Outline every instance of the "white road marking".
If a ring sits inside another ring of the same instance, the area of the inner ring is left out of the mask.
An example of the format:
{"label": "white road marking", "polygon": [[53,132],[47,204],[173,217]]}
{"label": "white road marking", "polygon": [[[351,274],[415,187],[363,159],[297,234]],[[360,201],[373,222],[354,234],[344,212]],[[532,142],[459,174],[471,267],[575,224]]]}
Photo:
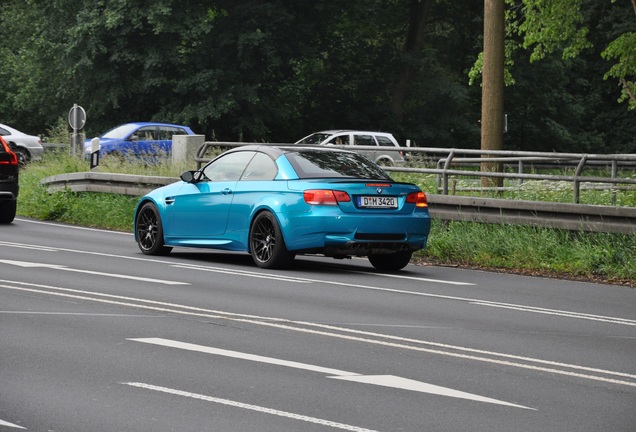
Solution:
{"label": "white road marking", "polygon": [[4,426],[14,428],[21,429],[25,429],[27,428],[7,422],[0,419],[0,426]]}
{"label": "white road marking", "polygon": [[150,315],[128,314],[113,314],[91,313],[78,313],[60,312],[56,312],[16,311],[12,311],[0,310],[0,314],[11,315],[11,314],[22,315],[50,315],[73,316],[79,316],[102,317],[115,317],[144,318],[148,318],[165,317],[165,315]]}
{"label": "white road marking", "polygon": [[320,425],[327,426],[338,429],[355,432],[378,432],[373,430],[331,421],[288,412],[264,407],[210,396],[193,393],[164,387],[144,383],[134,382],[121,383],[121,384],[139,388],[161,392],[174,395],[196,399],[219,404],[245,409],[267,414],[279,416],[292,419]]}
{"label": "white road marking", "polygon": [[112,234],[132,236],[133,234],[129,232],[125,232],[94,228],[89,227],[85,227],[73,225],[68,225],[60,223],[55,223],[51,222],[34,220],[29,219],[15,218],[16,221],[29,223],[43,225],[48,225],[57,227],[77,230],[81,230],[99,232]]}
{"label": "white road marking", "polygon": [[[183,264],[181,263],[142,256],[126,256],[99,252],[78,250],[63,248],[53,248],[42,246],[4,242],[0,241],[0,245],[4,245],[10,247],[15,247],[30,248],[45,251],[59,251],[116,258],[134,261],[139,261],[170,265],[174,267],[185,267],[198,270],[213,269],[219,270],[222,268],[197,265]],[[411,276],[388,275],[379,273],[363,272],[358,272],[364,274],[371,274],[390,277],[394,276],[403,278],[435,283],[457,285],[475,285],[471,283],[434,279],[422,278]],[[315,279],[296,278],[295,279],[327,284],[351,286],[369,289],[375,289],[383,291],[395,291],[393,290],[374,287],[359,286],[327,280]],[[259,275],[264,278],[280,278],[280,274],[275,274],[259,272],[246,272],[246,274]],[[240,270],[229,270],[225,267],[224,271],[230,274],[242,274]],[[394,290],[397,292],[416,295],[421,293],[406,291]],[[358,271],[344,270],[353,273]]]}
{"label": "white road marking", "polygon": [[8,247],[12,247],[24,249],[37,250],[49,252],[57,252],[58,250],[57,248],[35,245],[17,243],[0,241],[0,245],[3,246]]}
{"label": "white road marking", "polygon": [[439,386],[391,375],[362,376],[361,374],[318,366],[257,355],[194,344],[159,338],[132,338],[128,340],[144,343],[185,350],[263,363],[287,367],[326,374],[330,378],[348,381],[382,386],[425,393],[507,406],[518,408],[535,410],[524,406]]}
{"label": "white road marking", "polygon": [[462,286],[474,286],[474,283],[454,281],[435,279],[426,278],[415,276],[402,275],[386,273],[375,273],[371,272],[355,271],[349,270],[349,272],[362,274],[369,275],[379,276],[391,278],[406,279],[419,281],[453,285]]}
{"label": "white road marking", "polygon": [[172,267],[190,270],[194,270],[242,276],[283,281],[298,283],[312,283],[312,281],[307,279],[277,274],[270,274],[258,272],[242,270],[232,270],[225,268],[187,264],[173,264]]}
{"label": "white road marking", "polygon": [[211,347],[189,343],[159,338],[130,338],[127,340],[155,345],[209,354],[275,365],[304,370],[330,375],[360,375],[355,373],[313,365],[267,357],[251,354]]}
{"label": "white road marking", "polygon": [[276,318],[205,309],[189,306],[135,298],[16,281],[0,280],[0,288],[78,299],[116,305],[188,316],[203,317],[210,319],[220,319],[285,330],[336,338],[389,347],[489,363],[503,366],[512,367],[632,387],[636,387],[636,382],[606,377],[613,376],[636,381],[636,375],[627,373],[521,356],[428,341],[401,337],[311,322],[295,321],[282,318]]}
{"label": "white road marking", "polygon": [[70,268],[63,265],[48,264],[28,262],[9,260],[0,260],[0,263],[2,263],[27,268],[46,268],[65,271],[96,275],[101,276],[124,279],[163,284],[168,285],[188,285],[190,283],[149,278],[113,273],[109,273],[77,269]]}
{"label": "white road marking", "polygon": [[636,326],[636,321],[627,319],[589,314],[552,309],[518,305],[486,301],[475,301],[470,304],[508,309],[526,312],[553,315],[571,318],[585,319],[595,321],[632,326]]}
{"label": "white road marking", "polygon": [[[176,268],[182,268],[194,270],[215,272],[268,279],[273,279],[301,283],[318,283],[392,293],[467,302],[475,305],[505,308],[530,313],[542,313],[565,317],[623,325],[636,326],[636,320],[625,319],[617,317],[602,316],[562,310],[548,309],[531,306],[503,303],[471,298],[395,289],[346,283],[320,279],[314,279],[259,272],[239,270],[229,270],[225,268],[185,264],[178,264],[172,261],[161,260],[142,257],[134,257],[103,253],[60,248],[54,249],[42,246],[5,242],[0,241],[0,245],[38,249],[45,251],[61,251],[101,256],[171,265]],[[358,273],[423,281],[456,285],[475,285],[470,283],[422,278],[411,276],[386,274],[366,272],[358,272]]]}
{"label": "white road marking", "polygon": [[377,375],[375,376],[334,376],[329,378],[354,382],[370,384],[388,387],[437,395],[480,402],[495,404],[536,411],[536,409],[523,406],[477,395],[444,387],[392,375]]}

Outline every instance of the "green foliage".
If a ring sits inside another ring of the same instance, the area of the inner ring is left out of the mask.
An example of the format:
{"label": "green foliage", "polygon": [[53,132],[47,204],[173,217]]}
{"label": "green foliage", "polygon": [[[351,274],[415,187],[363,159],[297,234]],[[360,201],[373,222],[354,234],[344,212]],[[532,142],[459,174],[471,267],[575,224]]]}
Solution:
{"label": "green foliage", "polygon": [[445,264],[457,264],[487,268],[499,268],[531,274],[566,275],[587,279],[606,278],[615,281],[634,281],[636,277],[636,262],[628,257],[636,256],[636,236],[595,233],[580,233],[558,230],[526,227],[480,224],[464,222],[443,222],[434,220],[428,247],[420,253],[423,259]]}
{"label": "green foliage", "polygon": [[605,79],[612,78],[616,78],[622,85],[622,90],[621,97],[617,100],[620,102],[628,101],[630,109],[636,109],[636,99],[634,96],[636,93],[636,84],[634,80],[630,80],[626,77],[634,77],[636,74],[636,32],[632,32],[623,34],[613,41],[607,47],[601,54],[606,60],[618,60],[604,76]]}
{"label": "green foliage", "polygon": [[[74,102],[87,109],[86,135],[93,136],[126,121],[152,120],[185,123],[211,140],[292,142],[315,130],[334,128],[385,130],[395,133],[401,143],[407,139],[419,146],[479,147],[480,88],[467,85],[466,75],[481,48],[483,2],[464,0],[282,0],[263,2],[248,0],[3,0],[0,4],[0,81],[0,121],[34,134],[64,136],[63,121]],[[510,148],[535,149],[537,145],[561,151],[633,150],[634,121],[615,110],[616,100],[629,95],[634,75],[628,59],[629,41],[618,37],[635,31],[623,3],[591,0],[508,1],[508,39],[506,46],[510,70],[506,103],[511,128],[505,142]],[[396,107],[394,94],[406,70],[406,95]],[[547,66],[531,63],[523,44],[538,52]],[[407,50],[411,33],[421,34],[422,45],[416,50]],[[580,53],[575,61],[562,62],[562,53]],[[426,11],[420,26],[413,25],[416,11]],[[628,83],[622,88],[601,78],[610,66],[606,78]],[[594,48],[585,48],[584,29]]]}
{"label": "green foliage", "polygon": [[20,174],[20,192],[18,202],[18,214],[39,219],[56,221],[86,226],[127,231],[132,229],[132,216],[138,197],[90,193],[75,193],[67,189],[52,193],[46,188],[40,184],[41,180],[52,175],[84,171],[88,168],[86,161],[71,157],[64,151],[54,153],[45,153],[45,157],[42,162],[29,164]]}
{"label": "green foliage", "polygon": [[[561,52],[561,59],[571,59],[580,56],[583,51],[592,48],[593,44],[588,39],[588,33],[599,28],[591,28],[596,18],[589,11],[599,9],[598,1],[592,0],[506,0],[509,6],[507,17],[507,37],[521,36],[523,48],[530,49],[530,62],[544,59],[554,52]],[[608,38],[600,42],[607,47],[599,54],[605,59],[618,61],[604,74],[604,79],[615,78],[621,83],[623,89],[618,102],[629,101],[629,108],[636,107],[635,85],[632,78],[636,75],[636,35],[633,31],[620,34],[616,39]],[[624,22],[630,13],[623,5],[622,16],[618,17],[618,22]],[[477,63],[471,72],[471,81],[479,68]],[[608,7],[601,7],[603,16],[608,14]],[[612,8],[609,12],[616,16],[616,8]],[[513,51],[507,51],[508,57]]]}
{"label": "green foliage", "polygon": [[[592,46],[586,38],[589,30],[585,27],[581,27],[584,20],[582,12],[582,0],[523,0],[518,18],[515,8],[509,17],[515,21],[510,25],[514,28],[513,32],[523,36],[523,48],[531,48],[530,61],[542,60],[550,53],[561,49],[563,59],[574,58],[583,50]],[[514,4],[514,0],[508,0],[509,4]]]}

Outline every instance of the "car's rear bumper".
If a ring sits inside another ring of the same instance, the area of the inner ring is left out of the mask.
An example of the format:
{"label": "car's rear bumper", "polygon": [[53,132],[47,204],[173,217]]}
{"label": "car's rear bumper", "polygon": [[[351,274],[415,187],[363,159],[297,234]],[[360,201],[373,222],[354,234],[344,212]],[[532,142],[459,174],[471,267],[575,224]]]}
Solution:
{"label": "car's rear bumper", "polygon": [[18,192],[16,187],[16,191],[0,191],[0,201],[13,201],[17,199]]}
{"label": "car's rear bumper", "polygon": [[386,214],[370,216],[342,214],[331,216],[312,216],[305,214],[287,215],[288,219],[281,223],[287,249],[298,253],[309,252],[319,252],[328,255],[365,255],[405,251],[413,251],[425,248],[430,230],[430,218],[426,212],[411,214]]}

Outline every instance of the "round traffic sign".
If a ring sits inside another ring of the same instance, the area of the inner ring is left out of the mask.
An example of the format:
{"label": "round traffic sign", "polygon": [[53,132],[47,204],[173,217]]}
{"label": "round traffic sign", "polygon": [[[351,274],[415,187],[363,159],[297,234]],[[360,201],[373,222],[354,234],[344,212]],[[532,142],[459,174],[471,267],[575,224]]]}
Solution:
{"label": "round traffic sign", "polygon": [[73,129],[78,130],[83,128],[86,122],[86,112],[82,107],[75,104],[69,112],[68,116],[68,120],[69,124]]}

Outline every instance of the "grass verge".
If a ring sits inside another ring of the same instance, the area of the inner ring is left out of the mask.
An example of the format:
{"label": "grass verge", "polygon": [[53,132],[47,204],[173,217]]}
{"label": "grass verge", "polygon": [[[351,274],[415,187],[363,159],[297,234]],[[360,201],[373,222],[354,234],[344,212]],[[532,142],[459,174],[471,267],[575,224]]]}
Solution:
{"label": "grass verge", "polygon": [[[535,275],[620,284],[632,287],[636,287],[636,236],[613,234],[573,232],[553,229],[458,222],[447,222],[434,220],[427,248],[415,254],[415,260],[422,264],[450,265]],[[61,154],[46,154],[43,162],[31,164],[20,172],[20,195],[18,203],[18,215],[85,226],[131,232],[134,209],[139,197],[93,193],[74,193],[69,190],[51,193],[39,183],[44,178],[56,174],[87,171],[87,163]],[[177,177],[180,172],[188,168],[157,165],[147,167],[117,163],[110,166],[106,164],[100,168],[105,172],[118,172]]]}

